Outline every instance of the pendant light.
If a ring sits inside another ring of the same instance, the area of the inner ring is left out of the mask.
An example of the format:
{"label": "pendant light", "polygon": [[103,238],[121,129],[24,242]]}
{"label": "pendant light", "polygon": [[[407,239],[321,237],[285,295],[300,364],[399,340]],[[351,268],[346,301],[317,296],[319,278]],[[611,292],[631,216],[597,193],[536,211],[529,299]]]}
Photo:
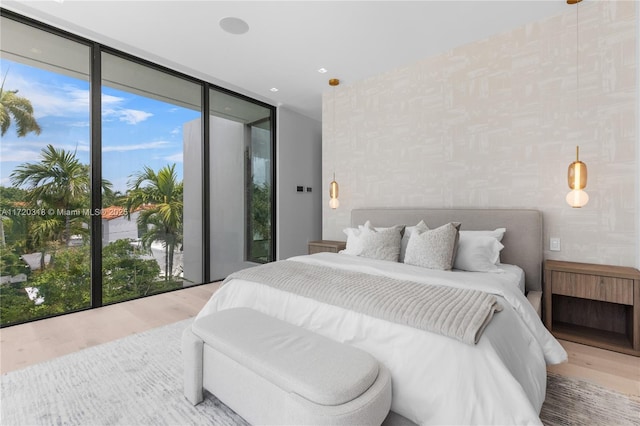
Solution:
{"label": "pendant light", "polygon": [[334,172],[333,180],[330,184],[329,192],[330,196],[330,200],[329,204],[332,209],[336,209],[339,205],[338,194],[339,196],[339,188],[338,184],[335,180],[335,174]]}
{"label": "pendant light", "polygon": [[[329,205],[331,209],[335,209],[339,207],[339,202],[338,198],[339,194],[339,188],[338,184],[335,179],[335,171],[333,174],[333,179],[330,185],[329,192],[330,200]],[[335,138],[335,89],[333,89],[333,118],[332,129],[334,147],[336,143]],[[329,80],[329,85],[333,87],[339,85],[340,81],[334,78]]]}
{"label": "pendant light", "polygon": [[568,172],[568,184],[571,190],[567,195],[566,200],[568,204],[575,208],[579,208],[587,204],[589,198],[587,193],[583,190],[586,186],[587,178],[587,171],[586,164],[579,160],[579,146],[576,146],[576,160],[569,165]]}
{"label": "pendant light", "polygon": [[[587,180],[587,171],[586,164],[579,160],[579,146],[576,146],[576,160],[569,165],[567,179],[568,177],[568,184],[571,190],[566,196],[566,200],[569,205],[574,208],[580,208],[587,204],[589,199],[588,194],[583,190],[586,186]],[[576,124],[578,121],[578,116],[579,75],[579,25],[578,4],[583,0],[567,0],[567,3],[571,5],[576,4]]]}

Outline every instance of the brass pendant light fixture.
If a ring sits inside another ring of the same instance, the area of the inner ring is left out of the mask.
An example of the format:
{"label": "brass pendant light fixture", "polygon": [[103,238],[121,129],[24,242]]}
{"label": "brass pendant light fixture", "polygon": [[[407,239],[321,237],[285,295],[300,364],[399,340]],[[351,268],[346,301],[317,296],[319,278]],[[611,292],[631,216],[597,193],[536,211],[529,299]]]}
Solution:
{"label": "brass pendant light fixture", "polygon": [[338,198],[339,194],[339,188],[338,184],[335,180],[335,172],[333,176],[333,180],[330,184],[329,192],[330,196],[330,200],[329,204],[332,209],[335,209],[339,207],[339,202]]}
{"label": "brass pendant light fixture", "polygon": [[[578,208],[582,207],[588,203],[589,199],[588,195],[584,190],[587,183],[587,169],[586,164],[579,160],[579,146],[576,146],[576,160],[569,165],[567,179],[568,177],[568,184],[571,190],[566,197],[566,201],[571,207]],[[579,24],[578,5],[582,0],[566,0],[569,5],[576,5],[576,123],[578,123],[578,115],[579,76],[579,32],[578,28]]]}
{"label": "brass pendant light fixture", "polygon": [[[333,179],[330,185],[329,192],[330,200],[329,205],[331,209],[337,209],[339,206],[339,202],[338,198],[339,194],[339,186],[335,179],[335,171],[333,174]],[[333,118],[332,129],[335,129],[335,91],[333,91]],[[339,79],[334,78],[329,80],[329,85],[333,87],[338,86],[340,83]],[[335,130],[332,130],[333,136],[333,142],[335,146]]]}
{"label": "brass pendant light fixture", "polygon": [[569,165],[568,172],[568,184],[571,190],[567,195],[566,200],[568,204],[575,208],[579,208],[587,204],[589,198],[587,193],[583,190],[586,186],[587,178],[587,171],[586,164],[579,160],[579,146],[576,146],[576,160]]}

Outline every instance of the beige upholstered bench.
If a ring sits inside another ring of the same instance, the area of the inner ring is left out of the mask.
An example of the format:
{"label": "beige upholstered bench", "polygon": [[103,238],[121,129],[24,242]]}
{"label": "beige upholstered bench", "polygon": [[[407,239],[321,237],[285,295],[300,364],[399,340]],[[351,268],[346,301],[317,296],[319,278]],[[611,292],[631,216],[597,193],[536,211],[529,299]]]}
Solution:
{"label": "beige upholstered bench", "polygon": [[195,405],[203,400],[203,389],[207,390],[252,424],[339,425],[380,425],[389,412],[391,401],[391,382],[388,370],[366,352],[248,308],[235,308],[217,312],[199,319],[184,331],[182,339],[185,397]]}

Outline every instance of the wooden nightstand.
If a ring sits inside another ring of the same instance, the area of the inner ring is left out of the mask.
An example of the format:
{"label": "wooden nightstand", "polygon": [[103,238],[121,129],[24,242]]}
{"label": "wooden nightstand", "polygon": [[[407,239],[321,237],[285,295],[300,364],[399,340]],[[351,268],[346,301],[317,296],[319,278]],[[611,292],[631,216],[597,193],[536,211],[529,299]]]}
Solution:
{"label": "wooden nightstand", "polygon": [[342,241],[322,240],[316,241],[310,241],[308,244],[308,253],[311,254],[322,252],[329,252],[336,253],[346,248],[346,242]]}
{"label": "wooden nightstand", "polygon": [[633,355],[640,356],[640,272],[635,268],[548,260],[545,264],[544,281],[544,321],[547,328],[558,338]]}

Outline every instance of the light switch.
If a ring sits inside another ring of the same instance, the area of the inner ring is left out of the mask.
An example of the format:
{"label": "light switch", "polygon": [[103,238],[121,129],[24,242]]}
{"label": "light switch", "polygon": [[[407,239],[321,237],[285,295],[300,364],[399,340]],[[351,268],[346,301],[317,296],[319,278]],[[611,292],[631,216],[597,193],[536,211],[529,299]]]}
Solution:
{"label": "light switch", "polygon": [[560,239],[561,238],[553,237],[551,238],[550,239],[550,251],[559,251],[561,250]]}

